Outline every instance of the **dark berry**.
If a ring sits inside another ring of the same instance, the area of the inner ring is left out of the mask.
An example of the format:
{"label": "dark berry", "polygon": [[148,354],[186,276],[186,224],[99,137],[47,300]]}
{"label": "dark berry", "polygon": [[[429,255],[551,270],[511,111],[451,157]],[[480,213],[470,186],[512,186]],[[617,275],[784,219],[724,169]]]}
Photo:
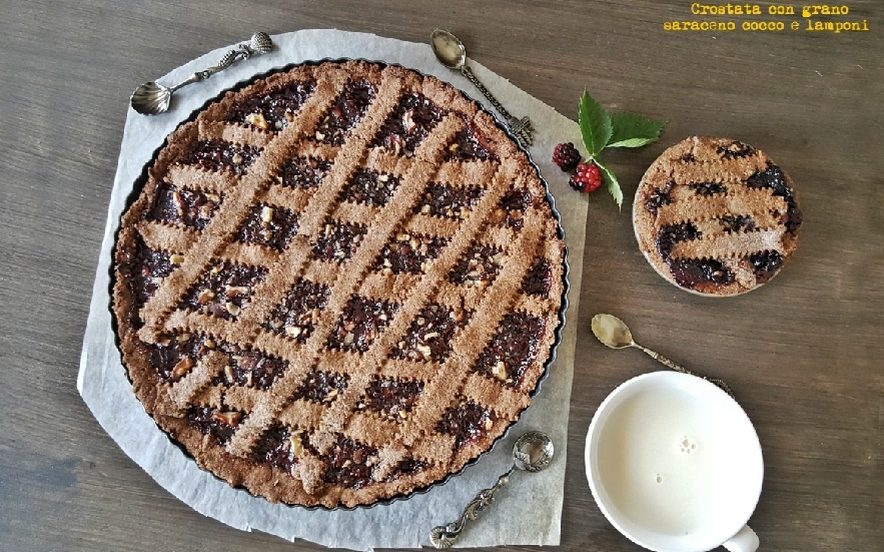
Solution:
{"label": "dark berry", "polygon": [[601,186],[602,182],[601,172],[599,168],[595,163],[591,161],[587,163],[579,163],[574,174],[570,178],[569,183],[572,188],[580,192],[589,193],[593,192]]}
{"label": "dark berry", "polygon": [[561,143],[555,146],[553,154],[553,162],[557,165],[564,171],[571,171],[577,166],[581,158],[580,154],[573,144],[569,142],[567,143]]}

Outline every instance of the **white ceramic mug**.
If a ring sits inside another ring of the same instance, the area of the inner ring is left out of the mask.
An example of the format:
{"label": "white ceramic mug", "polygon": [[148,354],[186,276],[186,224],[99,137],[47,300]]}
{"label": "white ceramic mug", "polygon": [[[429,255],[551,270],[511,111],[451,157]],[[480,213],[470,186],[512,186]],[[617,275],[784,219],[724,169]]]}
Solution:
{"label": "white ceramic mug", "polygon": [[592,493],[600,509],[615,528],[638,545],[659,552],[703,552],[721,545],[733,552],[754,552],[759,544],[756,534],[746,525],[758,502],[763,480],[763,461],[760,443],[752,423],[737,402],[716,386],[700,378],[670,371],[661,371],[638,376],[617,387],[600,405],[589,427],[585,452],[586,472]]}

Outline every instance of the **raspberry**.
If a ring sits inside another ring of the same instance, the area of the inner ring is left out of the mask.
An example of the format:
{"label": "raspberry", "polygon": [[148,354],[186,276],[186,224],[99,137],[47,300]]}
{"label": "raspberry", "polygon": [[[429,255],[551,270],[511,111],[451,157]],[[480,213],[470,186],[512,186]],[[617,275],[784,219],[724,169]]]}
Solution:
{"label": "raspberry", "polygon": [[581,157],[579,151],[575,148],[574,144],[569,142],[570,143],[561,143],[555,146],[553,154],[553,162],[566,172],[574,169],[580,161]]}
{"label": "raspberry", "polygon": [[570,178],[569,183],[572,188],[580,192],[589,193],[593,192],[601,186],[602,182],[602,178],[600,169],[593,161],[585,163],[579,163],[574,174]]}

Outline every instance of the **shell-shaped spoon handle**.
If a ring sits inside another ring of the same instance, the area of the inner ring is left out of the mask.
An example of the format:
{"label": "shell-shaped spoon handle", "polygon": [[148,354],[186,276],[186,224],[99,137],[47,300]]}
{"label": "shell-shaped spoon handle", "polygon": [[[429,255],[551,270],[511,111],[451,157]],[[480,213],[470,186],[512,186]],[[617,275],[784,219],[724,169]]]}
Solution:
{"label": "shell-shaped spoon handle", "polygon": [[257,32],[250,38],[250,46],[256,53],[261,54],[270,52],[273,48],[273,43],[270,37],[265,32]]}

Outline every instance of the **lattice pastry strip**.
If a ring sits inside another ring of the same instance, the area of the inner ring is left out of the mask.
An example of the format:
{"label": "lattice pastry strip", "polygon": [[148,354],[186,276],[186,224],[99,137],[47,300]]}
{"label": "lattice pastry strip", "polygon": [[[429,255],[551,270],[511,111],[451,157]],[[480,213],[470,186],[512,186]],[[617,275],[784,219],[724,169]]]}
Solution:
{"label": "lattice pastry strip", "polygon": [[227,95],[176,131],[153,163],[145,189],[123,217],[116,253],[114,305],[123,356],[137,395],[162,428],[179,440],[204,469],[273,501],[326,506],[365,504],[410,492],[445,477],[488,448],[528,404],[555,337],[563,291],[563,246],[541,182],[522,151],[476,105],[442,82],[403,69],[362,62],[329,62],[275,74]]}
{"label": "lattice pastry strip", "polygon": [[[181,254],[180,252],[188,251],[192,245],[198,238],[198,232],[190,229],[174,228],[166,224],[149,221],[142,221],[137,224],[137,230],[145,243],[148,247],[154,250],[165,250],[175,254]],[[172,262],[172,264],[181,264],[178,262]]]}

